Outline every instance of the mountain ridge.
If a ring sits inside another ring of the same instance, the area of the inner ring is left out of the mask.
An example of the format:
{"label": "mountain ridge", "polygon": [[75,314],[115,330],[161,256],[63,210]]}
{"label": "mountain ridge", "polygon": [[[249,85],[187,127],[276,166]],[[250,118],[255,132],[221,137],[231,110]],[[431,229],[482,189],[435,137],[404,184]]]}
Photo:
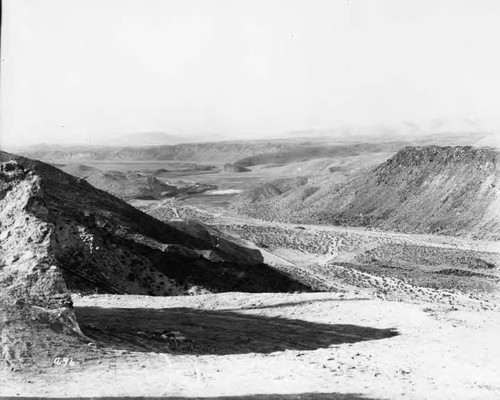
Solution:
{"label": "mountain ridge", "polygon": [[265,219],[269,217],[289,222],[318,223],[347,226],[365,226],[411,233],[435,233],[496,239],[500,238],[500,185],[500,152],[491,148],[476,148],[469,146],[425,146],[404,148],[386,161],[373,169],[361,171],[344,183],[328,183],[328,179],[319,186],[313,183],[259,202],[249,202],[250,194],[243,193],[235,207],[249,215]]}

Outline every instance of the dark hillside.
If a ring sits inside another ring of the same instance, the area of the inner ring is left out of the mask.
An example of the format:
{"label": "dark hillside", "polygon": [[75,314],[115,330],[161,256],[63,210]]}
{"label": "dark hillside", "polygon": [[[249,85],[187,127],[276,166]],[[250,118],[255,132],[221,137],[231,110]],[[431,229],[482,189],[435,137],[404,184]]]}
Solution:
{"label": "dark hillside", "polygon": [[51,357],[75,353],[83,338],[74,315],[69,291],[132,294],[169,295],[230,291],[264,292],[301,290],[307,288],[262,263],[262,256],[259,251],[245,248],[219,236],[217,231],[189,221],[177,223],[175,227],[155,219],[113,196],[95,188],[86,181],[67,174],[47,164],[6,153],[0,153],[0,358],[9,367],[14,369],[26,366],[51,364]]}
{"label": "dark hillside", "polygon": [[[248,273],[252,268],[263,269],[268,267],[260,266],[262,258],[259,252],[235,245],[231,253],[226,253],[215,245],[216,233],[208,240],[185,233],[186,229],[179,229],[157,220],[113,196],[92,186],[84,180],[73,177],[47,164],[0,152],[0,161],[15,160],[22,169],[18,181],[11,181],[11,190],[26,182],[26,177],[36,175],[40,193],[36,201],[43,203],[47,211],[46,220],[54,226],[53,246],[56,251],[56,255],[72,265],[72,269],[84,269],[105,285],[109,283],[128,292],[164,294],[170,290],[159,286],[157,273],[170,278],[174,276],[179,280],[174,285],[178,291],[184,292],[194,285],[209,291],[234,290],[259,290]],[[227,264],[222,269],[228,273],[234,268],[234,279],[220,279],[219,263],[213,263],[208,254],[213,254],[217,260]],[[203,270],[203,276],[209,275],[214,277],[206,282],[197,274]],[[283,278],[279,276],[269,284],[279,286]],[[78,288],[79,279],[69,280]],[[155,272],[155,280],[147,271]],[[266,282],[264,290],[272,290]],[[152,287],[149,283],[150,279],[156,283]]]}

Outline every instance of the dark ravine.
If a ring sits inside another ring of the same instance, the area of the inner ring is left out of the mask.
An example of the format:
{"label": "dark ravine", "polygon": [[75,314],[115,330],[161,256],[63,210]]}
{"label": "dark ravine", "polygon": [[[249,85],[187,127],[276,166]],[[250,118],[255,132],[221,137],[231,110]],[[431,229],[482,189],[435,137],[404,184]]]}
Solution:
{"label": "dark ravine", "polygon": [[262,292],[308,290],[304,286],[281,274],[264,264],[260,252],[232,243],[217,235],[216,231],[188,221],[175,226],[159,221],[111,195],[93,187],[86,181],[67,174],[47,164],[6,153],[0,152],[0,251],[0,335],[3,361],[13,368],[33,364],[33,359],[45,352],[51,353],[50,342],[62,343],[60,349],[78,345],[81,335],[72,308],[70,291],[162,295],[169,295],[232,291]]}

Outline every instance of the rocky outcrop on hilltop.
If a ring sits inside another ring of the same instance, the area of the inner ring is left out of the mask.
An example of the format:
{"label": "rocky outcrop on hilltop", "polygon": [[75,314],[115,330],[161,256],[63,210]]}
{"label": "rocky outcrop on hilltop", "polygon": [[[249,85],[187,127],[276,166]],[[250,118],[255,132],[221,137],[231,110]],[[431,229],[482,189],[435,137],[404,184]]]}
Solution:
{"label": "rocky outcrop on hilltop", "polygon": [[64,351],[65,346],[76,346],[82,338],[73,313],[69,291],[164,295],[229,291],[286,291],[302,289],[301,285],[263,264],[260,252],[218,240],[216,231],[192,234],[189,229],[189,221],[183,226],[175,227],[159,221],[134,208],[125,202],[47,164],[0,152],[0,292],[0,335],[3,360],[9,365],[29,364],[43,353],[52,354],[51,343],[57,343],[57,352]]}
{"label": "rocky outcrop on hilltop", "polygon": [[326,184],[313,188],[308,185],[263,202],[242,206],[240,210],[254,216],[272,216],[281,220],[351,226],[366,226],[411,233],[432,233],[468,236],[479,238],[500,239],[500,153],[493,149],[464,146],[450,147],[427,146],[403,148],[391,158],[374,169],[362,172],[345,183],[339,184]]}

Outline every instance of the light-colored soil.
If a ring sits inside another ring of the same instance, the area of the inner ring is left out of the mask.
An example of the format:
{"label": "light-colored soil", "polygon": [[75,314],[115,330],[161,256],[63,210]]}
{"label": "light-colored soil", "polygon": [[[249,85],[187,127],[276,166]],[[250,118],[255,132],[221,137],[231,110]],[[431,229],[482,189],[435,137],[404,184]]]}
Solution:
{"label": "light-colored soil", "polygon": [[[227,211],[227,197],[200,195],[198,204],[176,199],[166,199],[162,202],[134,201],[136,205],[162,220],[194,218],[212,225],[239,243],[261,250],[266,263],[326,293],[232,293],[169,297],[154,297],[134,295],[73,295],[76,317],[89,344],[70,353],[59,347],[59,360],[48,359],[33,372],[0,372],[0,396],[67,397],[124,396],[250,400],[277,399],[500,399],[500,348],[496,345],[500,332],[499,289],[500,242],[444,236],[396,233],[368,229],[264,222]],[[233,179],[219,189],[239,189],[243,174],[228,174]],[[473,275],[443,275],[443,271],[457,270]],[[243,179],[256,179],[257,173],[268,174],[263,167]],[[274,169],[291,168],[297,166],[278,166]]]}
{"label": "light-colored soil", "polygon": [[[0,394],[8,396],[169,396],[215,398],[219,396],[240,396],[245,399],[294,399],[299,398],[340,399],[496,399],[500,398],[500,348],[495,345],[500,331],[500,313],[493,311],[478,312],[433,304],[412,304],[372,299],[362,293],[252,294],[229,293],[225,294],[164,298],[141,296],[106,295],[74,296],[77,315],[84,331],[104,348],[88,359],[74,359],[74,365],[57,365],[29,376],[3,373],[0,377]],[[160,339],[156,334],[160,331],[171,332],[170,339]],[[310,393],[300,397],[294,395]]]}

